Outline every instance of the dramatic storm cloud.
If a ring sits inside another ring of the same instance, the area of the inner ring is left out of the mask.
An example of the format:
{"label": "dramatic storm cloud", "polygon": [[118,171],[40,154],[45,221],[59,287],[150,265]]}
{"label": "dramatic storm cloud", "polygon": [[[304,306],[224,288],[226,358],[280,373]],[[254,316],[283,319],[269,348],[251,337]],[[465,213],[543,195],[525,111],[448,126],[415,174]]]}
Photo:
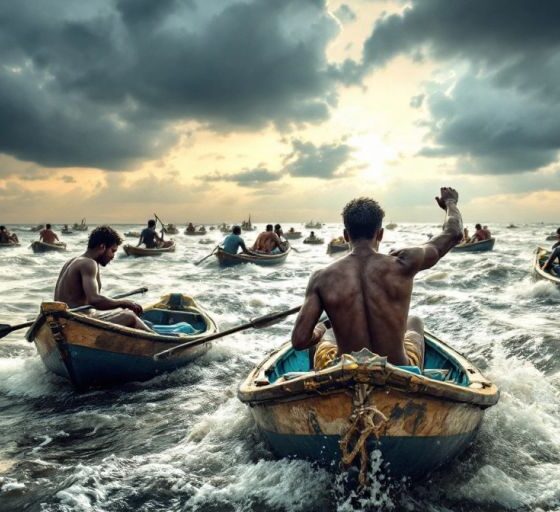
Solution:
{"label": "dramatic storm cloud", "polygon": [[[456,68],[463,62],[468,62],[468,71],[459,73],[454,84],[427,83],[424,100],[432,119],[428,124],[434,145],[424,149],[423,155],[460,157],[464,168],[479,173],[503,173],[533,170],[556,161],[560,147],[560,125],[558,121],[560,90],[560,34],[558,26],[560,2],[544,1],[535,6],[523,0],[494,0],[485,2],[434,0],[416,0],[400,14],[386,16],[378,20],[371,35],[364,45],[363,65],[366,70],[379,68],[398,55],[405,54],[413,58],[429,57],[446,61]],[[410,105],[418,107],[419,101],[414,98]]]}
{"label": "dramatic storm cloud", "polygon": [[326,179],[341,177],[343,174],[344,165],[351,160],[352,156],[353,148],[347,144],[342,142],[338,142],[317,146],[310,142],[306,142],[299,140],[292,140],[292,152],[284,159],[285,171],[294,177],[310,177]]}
{"label": "dramatic storm cloud", "polygon": [[66,0],[21,1],[0,3],[0,151],[23,160],[33,161],[46,166],[85,166],[119,170],[131,167],[139,161],[159,156],[177,140],[177,134],[170,128],[175,121],[194,120],[222,131],[239,127],[257,129],[271,123],[283,128],[295,123],[318,122],[328,119],[329,107],[326,98],[332,97],[334,84],[325,57],[326,46],[338,31],[337,22],[328,14],[324,0],[253,1],[153,0],[102,0],[94,2],[70,2]]}
{"label": "dramatic storm cloud", "polygon": [[226,181],[233,182],[244,187],[257,187],[271,183],[279,180],[283,176],[279,173],[270,171],[268,169],[261,167],[253,169],[247,169],[238,173],[228,174],[223,174],[217,173],[209,175],[203,179],[206,181],[215,182],[222,181]]}

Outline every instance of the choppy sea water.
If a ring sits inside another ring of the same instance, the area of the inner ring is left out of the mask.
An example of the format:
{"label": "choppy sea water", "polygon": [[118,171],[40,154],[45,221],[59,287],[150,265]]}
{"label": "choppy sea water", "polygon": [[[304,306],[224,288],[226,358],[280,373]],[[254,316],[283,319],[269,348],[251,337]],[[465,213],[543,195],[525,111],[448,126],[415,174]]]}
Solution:
{"label": "choppy sea water", "polygon": [[[289,339],[293,318],[264,330],[250,330],[216,341],[211,351],[189,366],[144,383],[132,383],[120,388],[76,394],[67,382],[47,372],[33,346],[25,341],[20,330],[0,340],[0,510],[5,511],[176,511],[189,510],[212,511],[300,511],[395,510],[445,512],[451,511],[560,510],[560,343],[559,322],[560,290],[549,283],[534,281],[531,276],[531,253],[558,226],[534,224],[512,229],[490,226],[497,239],[494,252],[474,254],[449,254],[434,268],[419,275],[414,289],[411,312],[424,318],[427,328],[471,359],[501,390],[500,404],[488,410],[475,444],[454,463],[432,474],[427,480],[407,485],[387,485],[377,476],[373,477],[378,491],[366,500],[352,500],[337,476],[304,461],[275,459],[258,433],[247,408],[236,399],[237,386],[252,367],[276,346]],[[146,285],[150,292],[136,300],[148,304],[168,292],[190,293],[215,316],[222,330],[274,311],[280,311],[300,304],[310,272],[331,262],[324,246],[305,246],[300,239],[291,242],[300,252],[291,254],[285,264],[270,268],[248,265],[220,270],[213,256],[198,267],[192,264],[210,252],[223,235],[213,230],[203,239],[212,239],[209,245],[201,244],[199,238],[176,234],[177,252],[154,258],[127,258],[122,252],[101,272],[105,291],[109,296]],[[28,245],[37,235],[20,229],[21,248],[0,250],[0,323],[16,324],[32,318],[42,300],[51,299],[56,278],[63,261],[84,251],[87,233],[66,236],[69,252],[34,255]],[[421,243],[440,229],[436,225],[400,224],[395,231],[387,231],[381,250]],[[317,231],[327,239],[340,233],[340,226],[331,224]],[[128,225],[117,227],[122,232],[141,227]],[[243,234],[250,242],[257,232]]]}

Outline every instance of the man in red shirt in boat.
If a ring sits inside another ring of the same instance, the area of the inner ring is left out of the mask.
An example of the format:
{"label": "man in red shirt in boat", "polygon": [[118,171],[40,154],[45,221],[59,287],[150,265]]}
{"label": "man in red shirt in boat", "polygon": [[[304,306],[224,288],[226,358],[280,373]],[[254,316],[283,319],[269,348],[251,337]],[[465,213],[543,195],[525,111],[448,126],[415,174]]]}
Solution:
{"label": "man in red shirt in boat", "polygon": [[[318,345],[314,357],[314,369],[321,369],[342,354],[360,351],[365,348],[373,353],[386,357],[390,363],[397,365],[415,365],[422,368],[424,360],[424,329],[422,319],[409,315],[409,310],[414,277],[418,272],[432,267],[453,247],[461,241],[463,234],[461,216],[457,206],[458,194],[454,189],[443,187],[436,203],[447,213],[442,232],[422,245],[394,251],[387,255],[377,252],[383,236],[382,220],[385,214],[376,201],[368,198],[358,198],[348,203],[343,210],[344,236],[346,241],[351,242],[352,252],[323,269],[315,272],[309,280],[304,302],[292,332],[292,344],[295,349],[301,350]],[[327,327],[322,323],[316,324],[324,310],[328,316],[337,343],[322,340]]]}
{"label": "man in red shirt in boat", "polygon": [[93,310],[90,314],[108,322],[153,332],[139,317],[143,311],[141,306],[133,301],[122,299],[115,300],[101,294],[101,281],[99,271],[99,266],[106,266],[112,261],[122,240],[119,234],[109,226],[99,226],[90,233],[87,250],[84,254],[66,262],[61,271],[55,289],[54,300],[64,302],[71,308],[87,305],[93,306],[97,311]]}

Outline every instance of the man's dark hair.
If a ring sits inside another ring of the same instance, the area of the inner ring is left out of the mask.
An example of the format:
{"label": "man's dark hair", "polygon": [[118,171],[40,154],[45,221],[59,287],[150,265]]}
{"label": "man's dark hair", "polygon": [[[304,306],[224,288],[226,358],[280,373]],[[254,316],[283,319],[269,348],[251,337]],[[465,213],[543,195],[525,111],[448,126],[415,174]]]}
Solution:
{"label": "man's dark hair", "polygon": [[281,229],[281,225],[280,224],[276,224],[274,227],[275,230],[279,230]]}
{"label": "man's dark hair", "polygon": [[240,226],[236,225],[234,227],[233,225],[232,232],[234,234],[239,235],[241,234],[241,230]]}
{"label": "man's dark hair", "polygon": [[480,224],[476,224],[475,227],[478,231],[480,229],[482,228]]}
{"label": "man's dark hair", "polygon": [[0,225],[0,231],[6,230],[6,227],[2,225]]}
{"label": "man's dark hair", "polygon": [[152,228],[155,227],[156,223],[156,221],[152,219],[151,218],[148,222],[148,227]]}
{"label": "man's dark hair", "polygon": [[349,202],[344,208],[342,214],[344,225],[351,239],[355,240],[362,239],[372,239],[376,231],[380,229],[382,224],[382,220],[385,214],[383,210],[377,202],[371,198],[361,197]]}
{"label": "man's dark hair", "polygon": [[47,223],[45,227],[47,228],[45,229],[51,229],[51,224],[49,224]]}
{"label": "man's dark hair", "polygon": [[[559,236],[560,234],[560,227],[559,227],[556,232]],[[1,226],[0,228],[1,230]]]}
{"label": "man's dark hair", "polygon": [[111,247],[114,245],[120,245],[124,241],[121,237],[114,229],[107,225],[104,225],[94,228],[90,234],[88,242],[88,249],[93,249],[103,244],[107,247]]}
{"label": "man's dark hair", "polygon": [[267,224],[266,227],[266,231],[272,231],[273,229],[273,225],[271,224]]}

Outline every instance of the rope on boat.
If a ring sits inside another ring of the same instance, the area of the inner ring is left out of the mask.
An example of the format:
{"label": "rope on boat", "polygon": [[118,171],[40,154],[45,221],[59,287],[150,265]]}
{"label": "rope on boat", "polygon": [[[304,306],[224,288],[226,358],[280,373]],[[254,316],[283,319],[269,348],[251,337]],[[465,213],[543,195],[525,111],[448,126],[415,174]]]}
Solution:
{"label": "rope on boat", "polygon": [[368,455],[367,446],[367,440],[373,434],[379,442],[380,436],[385,432],[388,422],[388,418],[378,409],[372,401],[371,405],[366,405],[374,387],[366,384],[358,384],[353,399],[353,411],[350,417],[348,426],[342,434],[340,441],[340,447],[342,454],[342,463],[347,467],[351,465],[359,453],[360,457],[360,466],[359,481],[361,488],[366,485]]}

